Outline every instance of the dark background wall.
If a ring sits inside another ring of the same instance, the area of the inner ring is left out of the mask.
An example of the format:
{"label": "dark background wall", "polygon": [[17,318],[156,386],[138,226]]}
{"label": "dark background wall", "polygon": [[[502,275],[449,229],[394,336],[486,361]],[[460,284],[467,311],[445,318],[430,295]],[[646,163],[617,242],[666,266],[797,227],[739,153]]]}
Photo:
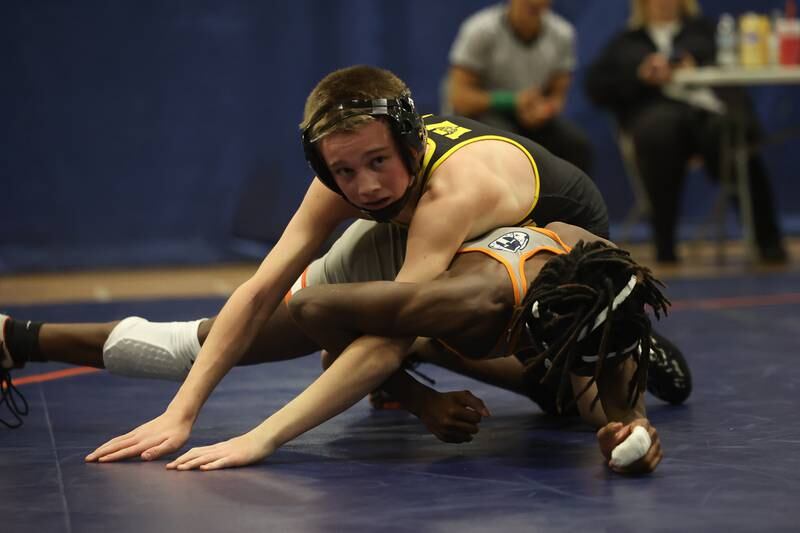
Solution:
{"label": "dark background wall", "polygon": [[[306,94],[320,78],[333,69],[356,63],[378,64],[394,71],[408,82],[422,111],[437,110],[439,81],[447,66],[447,51],[462,19],[490,2],[484,0],[406,1],[350,0],[271,2],[236,0],[47,1],[7,0],[0,2],[0,259],[0,271],[40,270],[95,266],[205,262],[228,258],[234,237],[275,241],[311,179],[299,146],[297,128]],[[590,132],[598,155],[594,175],[609,204],[612,218],[620,219],[631,200],[606,117],[589,106],[581,91],[583,69],[579,69],[566,113]],[[628,0],[557,0],[554,8],[577,27],[580,58],[584,66],[627,18]],[[794,175],[800,141],[794,140],[766,149],[784,217],[800,212],[799,184]],[[774,87],[754,92],[767,131],[798,123],[798,89]],[[705,14],[715,18],[723,9],[737,14],[754,7],[763,13],[782,6],[783,1],[704,0]],[[694,180],[685,208],[689,214],[705,211],[711,192],[701,180]]]}

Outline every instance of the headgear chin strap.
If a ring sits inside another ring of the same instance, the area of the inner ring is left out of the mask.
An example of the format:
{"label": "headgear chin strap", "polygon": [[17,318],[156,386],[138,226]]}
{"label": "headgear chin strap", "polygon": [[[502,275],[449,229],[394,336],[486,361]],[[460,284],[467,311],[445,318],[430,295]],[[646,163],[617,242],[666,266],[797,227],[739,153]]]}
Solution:
{"label": "headgear chin strap", "polygon": [[[349,118],[362,115],[385,118],[410,176],[410,181],[403,196],[391,204],[378,210],[358,209],[378,221],[385,222],[398,215],[405,206],[413,194],[420,169],[420,161],[425,145],[425,134],[424,123],[415,108],[413,100],[407,92],[396,98],[364,99],[334,103],[324,107],[312,116],[307,125],[302,131],[301,136],[305,156],[310,166],[322,183],[352,204],[341,191],[317,147],[318,141],[333,130],[335,125]],[[321,127],[317,127],[324,119],[328,119]]]}

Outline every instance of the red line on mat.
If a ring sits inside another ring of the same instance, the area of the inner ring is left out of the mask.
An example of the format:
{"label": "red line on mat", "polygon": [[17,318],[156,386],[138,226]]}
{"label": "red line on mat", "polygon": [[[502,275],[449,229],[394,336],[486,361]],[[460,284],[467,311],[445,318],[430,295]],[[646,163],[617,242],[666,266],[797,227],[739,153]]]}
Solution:
{"label": "red line on mat", "polygon": [[707,310],[739,308],[800,303],[800,293],[785,293],[781,294],[775,294],[754,296],[732,297],[727,297],[711,299],[685,300],[674,301],[669,310],[697,309],[703,309]]}
{"label": "red line on mat", "polygon": [[90,367],[77,367],[67,369],[31,375],[11,380],[12,382],[16,386],[50,381],[84,374],[92,373],[100,371],[101,369]]}

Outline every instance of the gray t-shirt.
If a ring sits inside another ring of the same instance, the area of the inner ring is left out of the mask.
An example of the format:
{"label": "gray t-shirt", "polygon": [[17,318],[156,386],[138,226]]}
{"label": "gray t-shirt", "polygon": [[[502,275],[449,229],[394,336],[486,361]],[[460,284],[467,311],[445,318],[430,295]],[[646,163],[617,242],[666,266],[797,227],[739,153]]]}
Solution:
{"label": "gray t-shirt", "polygon": [[534,86],[543,86],[556,73],[573,71],[576,65],[575,48],[575,31],[569,22],[548,10],[543,14],[541,31],[537,38],[529,43],[522,42],[513,32],[507,19],[507,4],[503,3],[478,11],[463,22],[450,51],[450,65],[467,68],[479,75],[485,89],[519,91]]}

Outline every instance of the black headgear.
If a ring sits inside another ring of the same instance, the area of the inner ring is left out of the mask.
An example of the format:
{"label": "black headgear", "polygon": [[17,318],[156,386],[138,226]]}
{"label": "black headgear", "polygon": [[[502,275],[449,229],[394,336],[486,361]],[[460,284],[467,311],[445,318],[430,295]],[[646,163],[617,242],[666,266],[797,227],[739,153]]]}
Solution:
{"label": "black headgear", "polygon": [[[424,151],[425,135],[424,123],[415,108],[414,103],[409,94],[405,93],[396,98],[390,98],[352,100],[330,104],[317,111],[309,120],[301,135],[305,156],[310,166],[322,183],[341,196],[346,198],[333,177],[317,147],[317,142],[337,124],[350,117],[364,115],[385,118],[411,178],[403,196],[388,206],[378,210],[360,209],[377,221],[387,221],[398,214],[408,201],[418,178],[420,167],[420,154]],[[329,119],[312,137],[312,131],[323,118]]]}

